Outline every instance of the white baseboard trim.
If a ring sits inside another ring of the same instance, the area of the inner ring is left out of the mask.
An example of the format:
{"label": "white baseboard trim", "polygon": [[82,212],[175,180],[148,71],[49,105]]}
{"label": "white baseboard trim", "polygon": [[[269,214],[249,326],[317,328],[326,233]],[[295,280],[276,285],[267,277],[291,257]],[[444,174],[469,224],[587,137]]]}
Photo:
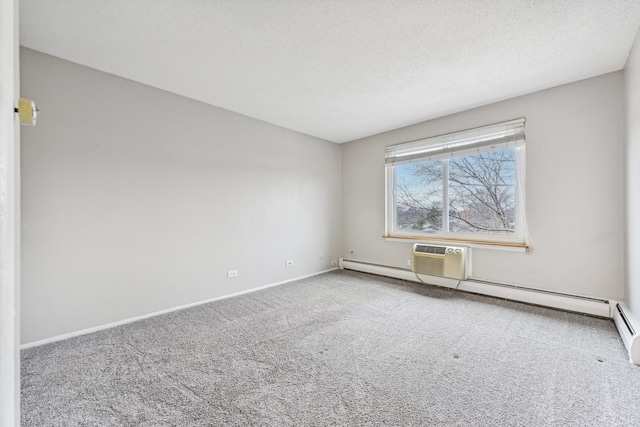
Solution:
{"label": "white baseboard trim", "polygon": [[[466,292],[490,296],[569,311],[604,317],[611,317],[609,301],[576,295],[559,293],[505,284],[469,279],[462,281],[420,274],[423,283],[457,289]],[[341,258],[339,262],[340,268],[358,271],[390,277],[416,282],[420,282],[411,270],[395,267]]]}
{"label": "white baseboard trim", "polygon": [[624,302],[611,300],[610,305],[613,319],[624,344],[628,351],[629,357],[631,362],[637,365],[640,365],[640,325]]}
{"label": "white baseboard trim", "polygon": [[254,288],[205,300],[174,307],[122,320],[94,327],[60,335],[45,339],[23,344],[20,347],[21,350],[50,343],[107,329],[149,318],[180,310],[216,301],[254,292],[319,275],[339,269],[336,267],[330,269],[269,284]]}

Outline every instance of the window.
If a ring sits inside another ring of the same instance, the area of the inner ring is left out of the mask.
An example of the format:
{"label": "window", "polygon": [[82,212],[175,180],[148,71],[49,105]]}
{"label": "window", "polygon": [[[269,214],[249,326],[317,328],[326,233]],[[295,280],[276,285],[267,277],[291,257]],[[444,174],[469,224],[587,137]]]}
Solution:
{"label": "window", "polygon": [[524,212],[524,118],[508,122],[391,146],[386,148],[387,192],[387,236],[429,239],[437,239],[526,245]]}

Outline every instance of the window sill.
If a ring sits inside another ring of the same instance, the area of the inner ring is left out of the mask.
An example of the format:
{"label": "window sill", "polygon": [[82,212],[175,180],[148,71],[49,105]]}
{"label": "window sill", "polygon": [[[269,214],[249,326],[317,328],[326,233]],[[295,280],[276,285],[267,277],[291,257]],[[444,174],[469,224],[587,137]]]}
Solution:
{"label": "window sill", "polygon": [[418,237],[382,236],[386,241],[399,242],[404,242],[434,244],[450,244],[473,248],[498,250],[514,252],[529,253],[531,252],[531,248],[527,245],[523,243],[512,242],[488,242],[463,240],[445,239]]}

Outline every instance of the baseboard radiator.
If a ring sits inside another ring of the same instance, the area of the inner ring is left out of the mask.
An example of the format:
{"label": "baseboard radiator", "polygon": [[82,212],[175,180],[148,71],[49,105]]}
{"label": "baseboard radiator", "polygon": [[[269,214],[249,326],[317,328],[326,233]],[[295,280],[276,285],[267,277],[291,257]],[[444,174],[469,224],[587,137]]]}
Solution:
{"label": "baseboard radiator", "polygon": [[624,344],[628,351],[630,360],[636,365],[640,365],[640,326],[624,302],[614,301],[610,301],[612,314],[613,319]]}
{"label": "baseboard radiator", "polygon": [[408,269],[342,258],[338,261],[340,268],[400,279],[456,289],[462,291],[490,296],[532,304],[608,318],[612,317],[609,301],[605,300],[541,290],[477,280],[472,278],[461,280],[420,274],[420,280],[413,271]]}

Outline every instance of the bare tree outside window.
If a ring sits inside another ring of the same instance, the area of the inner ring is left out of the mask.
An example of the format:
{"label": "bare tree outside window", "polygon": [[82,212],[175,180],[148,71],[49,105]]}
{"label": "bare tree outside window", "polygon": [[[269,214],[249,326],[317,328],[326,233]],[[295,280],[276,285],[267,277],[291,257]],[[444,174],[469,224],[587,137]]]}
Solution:
{"label": "bare tree outside window", "polygon": [[443,167],[442,162],[428,162],[402,165],[396,167],[397,180],[396,185],[396,211],[397,229],[404,231],[432,233],[442,233],[443,199]]}
{"label": "bare tree outside window", "polygon": [[457,157],[449,161],[449,206],[450,232],[476,232],[498,234],[513,234],[515,230],[515,200],[516,196],[515,149],[508,149],[469,156]]}
{"label": "bare tree outside window", "polygon": [[[447,191],[449,202],[449,232],[511,235],[515,233],[516,199],[516,171],[515,148],[499,150],[472,155],[456,157],[448,160],[428,161],[396,166],[396,224],[398,230],[427,233],[441,233],[442,227],[444,191]],[[444,176],[444,163],[448,161],[448,177]],[[442,185],[447,178],[448,187]]]}

